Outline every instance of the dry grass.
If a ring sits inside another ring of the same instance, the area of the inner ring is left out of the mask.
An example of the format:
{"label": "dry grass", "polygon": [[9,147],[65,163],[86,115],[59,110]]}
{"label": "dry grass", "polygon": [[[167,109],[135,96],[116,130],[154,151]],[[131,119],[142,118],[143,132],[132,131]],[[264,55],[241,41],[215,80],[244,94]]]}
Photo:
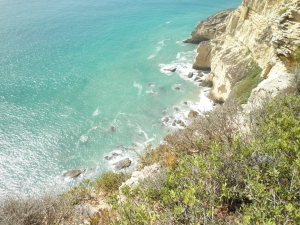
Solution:
{"label": "dry grass", "polygon": [[74,200],[76,200],[70,196],[66,197],[60,196],[53,194],[46,194],[41,197],[31,197],[29,198],[16,196],[8,197],[1,202],[0,209],[0,225],[39,225],[43,224],[48,225],[58,224],[72,216]]}

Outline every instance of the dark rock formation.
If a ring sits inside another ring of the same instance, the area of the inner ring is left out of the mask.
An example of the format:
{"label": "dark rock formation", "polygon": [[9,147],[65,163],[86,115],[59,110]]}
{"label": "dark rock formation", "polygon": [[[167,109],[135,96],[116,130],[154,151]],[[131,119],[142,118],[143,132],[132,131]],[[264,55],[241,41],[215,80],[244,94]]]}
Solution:
{"label": "dark rock formation", "polygon": [[124,158],[126,159],[123,159],[113,164],[114,165],[116,170],[120,170],[124,168],[129,167],[131,164],[131,160],[128,158]]}

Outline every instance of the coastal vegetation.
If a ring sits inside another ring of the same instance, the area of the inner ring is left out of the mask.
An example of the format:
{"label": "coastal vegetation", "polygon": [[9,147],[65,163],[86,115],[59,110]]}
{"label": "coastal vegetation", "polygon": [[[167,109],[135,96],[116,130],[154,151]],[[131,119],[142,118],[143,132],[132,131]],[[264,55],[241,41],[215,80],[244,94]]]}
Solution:
{"label": "coastal vegetation", "polygon": [[165,136],[166,143],[150,151],[150,147],[144,151],[147,157],[141,158],[141,168],[149,159],[149,164],[156,162],[162,165],[159,173],[141,182],[135,187],[123,186],[120,194],[119,186],[129,176],[124,174],[105,173],[96,181],[87,181],[58,197],[51,196],[26,199],[18,198],[10,198],[2,203],[0,213],[0,224],[58,224],[73,217],[74,206],[93,198],[92,193],[103,192],[109,200],[112,208],[103,210],[89,219],[90,224],[296,224],[300,223],[299,202],[300,178],[299,174],[300,168],[300,116],[300,97],[295,95],[265,100],[262,107],[256,109],[242,119],[238,115],[241,111],[240,106],[237,101],[232,100],[227,102],[217,110],[210,112],[205,116],[200,116],[189,126],[184,130]]}
{"label": "coastal vegetation", "polygon": [[236,97],[238,100],[240,104],[245,104],[250,96],[252,90],[263,80],[260,76],[260,74],[262,70],[256,63],[252,61],[246,72],[246,74],[245,78],[236,84],[230,94],[229,98]]}
{"label": "coastal vegetation", "polygon": [[[300,154],[298,150],[300,146],[300,100],[299,96],[285,96],[279,99],[266,100],[261,108],[257,109],[247,117],[248,121],[247,128],[238,123],[238,119],[233,120],[232,115],[223,112],[232,112],[232,104],[223,105],[224,109],[210,113],[209,117],[221,118],[211,126],[223,125],[215,128],[224,128],[215,132],[208,132],[215,130],[207,127],[197,127],[200,134],[196,136],[190,135],[185,131],[173,134],[173,142],[164,147],[176,156],[176,166],[166,166],[161,172],[164,176],[158,175],[147,180],[147,183],[143,182],[139,186],[131,188],[127,187],[122,187],[123,202],[118,201],[117,193],[112,199],[112,205],[118,216],[112,224],[298,224],[300,220],[299,188]],[[206,124],[206,117],[198,118],[197,124]]]}

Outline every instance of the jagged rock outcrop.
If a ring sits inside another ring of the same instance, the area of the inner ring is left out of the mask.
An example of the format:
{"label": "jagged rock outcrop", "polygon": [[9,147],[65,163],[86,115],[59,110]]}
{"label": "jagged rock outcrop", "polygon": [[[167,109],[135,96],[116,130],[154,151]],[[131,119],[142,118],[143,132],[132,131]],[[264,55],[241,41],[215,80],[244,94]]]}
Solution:
{"label": "jagged rock outcrop", "polygon": [[[283,90],[289,92],[295,92],[295,85],[293,74],[289,71],[293,62],[293,53],[300,42],[300,2],[296,0],[284,1],[286,0],[243,0],[242,4],[236,10],[223,11],[212,16],[198,24],[187,42],[194,43],[200,42],[198,49],[198,55],[194,64],[194,68],[211,68],[211,72],[204,82],[207,83],[213,82],[213,86],[210,91],[209,95],[214,101],[221,102],[226,101],[234,85],[245,77],[247,68],[251,61],[256,62],[263,70],[261,75],[265,80],[259,84],[257,88],[253,90],[249,100],[252,101],[255,95],[259,95],[264,92],[275,94]],[[207,23],[212,22],[211,28]],[[226,16],[220,16],[225,12]]]}
{"label": "jagged rock outcrop", "polygon": [[198,23],[195,29],[191,34],[191,37],[185,40],[184,42],[186,43],[190,43],[199,44],[200,42],[210,40],[215,38],[220,34],[224,32],[226,27],[225,20],[228,16],[230,13],[234,11],[234,9],[227,9],[229,10],[225,10],[221,11]]}

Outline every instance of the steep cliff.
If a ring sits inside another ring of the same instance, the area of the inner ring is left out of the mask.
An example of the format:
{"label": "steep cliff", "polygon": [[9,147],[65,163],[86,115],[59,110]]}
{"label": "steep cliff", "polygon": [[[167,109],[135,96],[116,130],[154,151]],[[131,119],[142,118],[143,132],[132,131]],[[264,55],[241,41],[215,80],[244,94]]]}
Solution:
{"label": "steep cliff", "polygon": [[252,91],[249,101],[254,101],[255,97],[263,94],[267,92],[276,95],[279,91],[296,92],[295,79],[291,69],[293,65],[294,58],[293,54],[296,48],[300,43],[300,2],[297,0],[243,0],[242,4],[235,10],[231,10],[223,11],[199,23],[196,27],[191,36],[186,42],[195,43],[199,43],[198,50],[198,55],[194,63],[194,68],[199,69],[205,69],[210,68],[212,73],[206,78],[214,83],[209,94],[212,99],[218,102],[223,102],[227,100],[230,93],[236,84],[246,77],[248,65],[254,62],[263,69],[261,75],[264,80]]}

